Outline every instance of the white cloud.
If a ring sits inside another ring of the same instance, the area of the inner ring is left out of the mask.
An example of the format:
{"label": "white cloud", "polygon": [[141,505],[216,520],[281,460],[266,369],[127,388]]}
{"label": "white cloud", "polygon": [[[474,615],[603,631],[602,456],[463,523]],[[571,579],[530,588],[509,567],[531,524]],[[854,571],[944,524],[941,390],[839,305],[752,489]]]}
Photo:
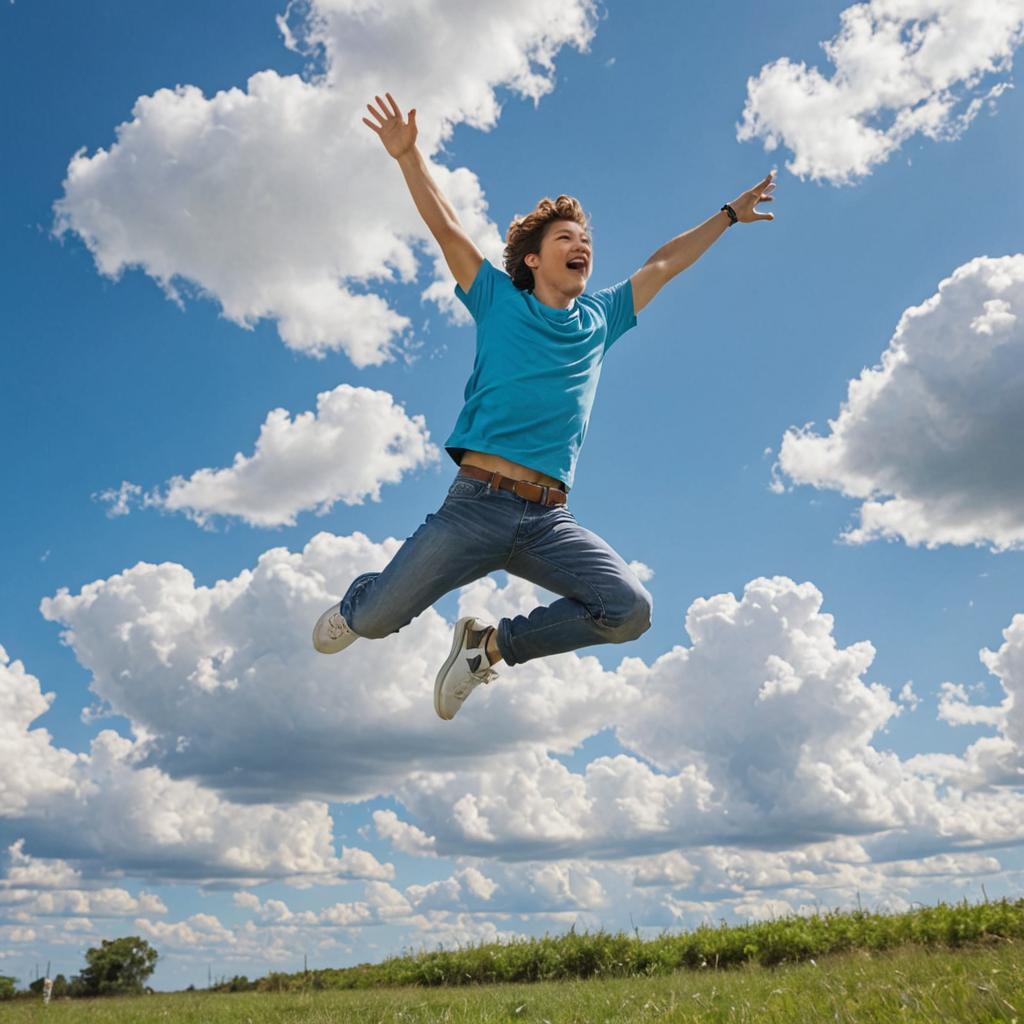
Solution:
{"label": "white cloud", "polygon": [[840,13],[841,27],[837,36],[821,45],[836,70],[830,79],[816,68],[784,57],[762,67],[758,75],[747,80],[747,99],[737,133],[738,140],[761,138],[769,152],[781,144],[794,154],[787,167],[793,174],[845,184],[866,175],[918,133],[936,141],[959,138],[987,100],[991,107],[1010,83],[1004,80],[987,87],[988,75],[1009,75],[1014,53],[1024,37],[1024,0],[872,0],[852,5]]}
{"label": "white cloud", "polygon": [[923,304],[905,309],[880,363],[850,382],[848,396],[827,435],[815,434],[809,427],[787,430],[782,442],[778,466],[796,483],[838,490],[861,501],[859,526],[844,536],[858,544],[878,537],[901,538],[911,546],[988,544],[1000,551],[1024,544],[1024,415],[1024,254],[997,258],[978,257],[957,268]]}
{"label": "white cloud", "polygon": [[[270,317],[286,345],[313,356],[341,348],[357,366],[377,365],[393,357],[397,337],[410,326],[381,295],[357,289],[370,283],[416,280],[423,251],[432,259],[433,278],[422,293],[461,322],[469,321],[452,294],[451,278],[438,248],[409,198],[398,167],[363,121],[367,104],[386,87],[404,108],[416,107],[420,149],[467,230],[492,258],[500,258],[501,237],[487,215],[482,188],[471,170],[434,163],[458,123],[489,131],[501,113],[494,90],[502,86],[535,102],[554,88],[554,57],[567,45],[585,52],[597,26],[593,0],[524,0],[513,7],[493,0],[384,5],[313,0],[309,5],[291,5],[280,24],[287,44],[323,54],[324,73],[310,81],[266,70],[250,76],[245,89],[231,88],[207,98],[196,86],[184,85],[139,97],[112,145],[89,156],[84,146],[70,160],[62,198],[55,204],[57,233],[74,232],[86,243],[101,274],[117,279],[126,267],[141,267],[176,302],[189,285],[219,303],[226,318],[246,328]],[[382,86],[380,70],[386,65],[389,80]]]}
{"label": "white cloud", "polygon": [[[154,874],[164,878],[280,878],[306,883],[311,879],[329,883],[343,877],[392,878],[393,867],[381,864],[366,851],[344,847],[340,858],[334,851],[332,821],[325,804],[303,799],[289,807],[234,805],[192,781],[171,779],[157,767],[143,764],[140,745],[106,729],[96,736],[87,755],[56,748],[45,730],[28,728],[48,708],[52,695],[43,696],[39,682],[0,648],[0,778],[0,817],[26,839],[11,847],[14,893],[47,879],[67,884],[81,865],[99,863],[101,872],[128,866],[137,874]],[[40,864],[24,852],[34,843],[60,852],[60,858]],[[95,893],[86,893],[84,913],[101,914]],[[42,893],[34,899],[75,899],[74,895]],[[79,862],[73,869],[62,861]]]}
{"label": "white cloud", "polygon": [[0,913],[30,915],[40,917],[90,916],[100,918],[113,918],[126,917],[141,913],[167,913],[167,907],[159,896],[143,891],[136,897],[125,889],[113,887],[101,887],[92,889],[46,890],[40,891],[29,888],[5,888],[0,891]]}
{"label": "white cloud", "polygon": [[35,858],[24,852],[24,839],[19,839],[7,848],[10,862],[5,878],[0,883],[5,888],[40,889],[64,889],[78,885],[81,881],[81,874],[65,861],[58,859]]}
{"label": "white cloud", "polygon": [[129,481],[123,481],[118,489],[109,488],[92,495],[93,500],[104,502],[108,504],[107,515],[110,519],[130,514],[132,504],[144,502],[141,486]]}
{"label": "white cloud", "polygon": [[[900,710],[887,688],[864,679],[875,653],[866,640],[841,649],[834,641],[832,617],[821,610],[822,596],[815,586],[778,577],[751,581],[740,600],[727,593],[692,603],[685,621],[693,646],[673,648],[649,666],[637,658],[625,658],[616,673],[623,700],[617,714],[617,737],[628,753],[595,758],[577,773],[543,750],[520,748],[454,772],[412,771],[395,792],[414,822],[436,838],[437,853],[513,859],[591,856],[619,857],[728,844],[763,846],[812,842],[848,835],[872,835],[872,857],[895,859],[1023,839],[1024,794],[1018,789],[968,791],[941,786],[934,765],[900,758],[873,745],[876,736]],[[962,772],[965,762],[949,755]]]}
{"label": "white cloud", "polygon": [[[238,452],[229,468],[196,470],[187,479],[178,475],[169,482],[164,493],[147,493],[142,504],[183,512],[203,526],[216,516],[237,516],[255,527],[294,525],[298,513],[313,509],[319,516],[328,513],[339,500],[347,505],[362,504],[367,497],[378,502],[382,483],[399,483],[404,473],[439,460],[439,448],[431,443],[423,415],[408,416],[388,392],[344,384],[317,395],[317,411],[298,414],[293,419],[283,407],[268,412],[251,457]],[[108,491],[99,497],[115,502],[111,514],[125,514],[128,504],[142,492],[138,485],[123,484],[119,492]]]}
{"label": "white cloud", "polygon": [[[285,959],[298,934],[321,937],[386,924],[399,928],[405,944],[442,933],[491,934],[505,917],[598,923],[627,905],[643,927],[691,925],[708,915],[766,913],[785,904],[802,913],[826,892],[835,905],[850,905],[858,892],[892,906],[1002,870],[982,847],[1021,842],[1024,794],[1012,773],[1022,744],[1008,701],[994,710],[965,709],[967,691],[947,689],[946,718],[990,724],[999,731],[1000,759],[945,754],[903,759],[874,745],[879,734],[914,696],[904,685],[900,700],[867,677],[875,652],[867,640],[840,647],[818,588],[781,577],[752,580],[741,595],[719,594],[692,602],[685,619],[690,646],[676,645],[649,664],[627,655],[613,673],[577,654],[541,659],[505,672],[451,724],[435,719],[431,701],[432,676],[449,649],[451,625],[431,609],[385,641],[359,641],[342,656],[326,659],[308,649],[308,623],[356,573],[385,564],[400,542],[321,534],[297,554],[274,548],[239,576],[200,588],[183,566],[140,566],[43,602],[46,617],[60,621],[97,694],[134,723],[139,739],[130,748],[134,771],[172,772],[178,785],[210,785],[254,800],[364,799],[385,794],[402,810],[371,810],[372,829],[401,853],[458,860],[447,876],[402,888],[367,869],[362,895],[305,911],[245,891],[233,900],[254,919],[233,930],[236,954]],[[514,577],[502,588],[486,577],[461,589],[458,609],[488,618],[530,609],[541,599],[536,587]],[[588,737],[613,728],[623,749],[574,771],[559,759]],[[1022,615],[987,662],[1012,691]],[[316,883],[316,870],[291,866],[290,877]],[[194,923],[165,934],[183,942]]]}
{"label": "white cloud", "polygon": [[[278,547],[265,552],[253,569],[209,586],[197,586],[191,573],[179,564],[142,564],[85,586],[77,596],[64,590],[42,602],[43,615],[68,627],[63,636],[92,675],[91,688],[111,709],[130,718],[148,759],[175,777],[189,776],[246,800],[362,799],[389,794],[412,770],[449,771],[525,745],[567,751],[614,720],[624,696],[615,678],[594,658],[567,654],[510,668],[463,710],[454,725],[438,719],[433,709],[433,680],[450,647],[452,625],[430,607],[398,633],[381,640],[359,640],[339,656],[317,655],[310,643],[311,625],[359,573],[382,569],[402,544],[392,537],[375,544],[359,532],[347,537],[319,533],[297,554]],[[483,616],[511,603],[488,578],[467,587],[460,600]],[[538,593],[520,579],[507,588],[516,601],[533,608]]]}
{"label": "white cloud", "polygon": [[380,837],[389,841],[395,850],[411,856],[434,857],[436,840],[415,826],[400,820],[395,812],[388,810],[379,810],[372,813],[375,830]]}
{"label": "white cloud", "polygon": [[1003,633],[1004,642],[997,650],[981,649],[979,658],[991,674],[998,678],[1005,695],[999,705],[972,704],[967,688],[962,684],[944,683],[941,688],[938,714],[941,719],[952,725],[977,725],[991,727],[997,735],[981,737],[969,746],[963,757],[954,759],[933,755],[920,755],[913,760],[922,768],[965,787],[1002,786],[1024,786],[1024,614],[1017,614]]}
{"label": "white cloud", "polygon": [[[593,855],[617,857],[727,843],[778,845],[857,833],[886,835],[890,860],[915,847],[934,854],[974,841],[1005,842],[1019,837],[1013,816],[1024,809],[1020,792],[945,791],[933,763],[905,762],[873,741],[901,709],[886,687],[864,680],[875,653],[867,640],[838,648],[818,589],[780,577],[750,581],[740,599],[726,593],[693,602],[685,619],[692,646],[676,646],[650,664],[627,655],[614,673],[578,653],[540,659],[507,671],[469,703],[452,727],[432,714],[432,678],[449,649],[451,625],[431,608],[385,641],[361,640],[334,659],[315,654],[308,643],[309,625],[358,573],[384,566],[400,543],[320,533],[299,554],[271,548],[252,570],[202,588],[181,565],[141,565],[42,602],[45,617],[60,621],[99,698],[135,723],[139,749],[157,769],[253,800],[398,798],[409,814],[376,813],[378,833],[406,852],[549,860]],[[488,576],[461,589],[458,610],[489,619],[533,608],[541,599],[535,587],[513,576],[503,588]],[[596,758],[577,773],[558,760],[588,737],[613,727],[625,753]]]}
{"label": "white cloud", "polygon": [[641,561],[632,561],[627,564],[642,582],[646,582],[653,578],[654,574],[654,570]]}
{"label": "white cloud", "polygon": [[45,712],[55,697],[53,693],[43,694],[38,680],[26,672],[21,660],[10,661],[5,649],[0,645],[0,766],[0,816],[14,816],[24,813],[33,805],[44,805],[52,800],[74,792],[75,786],[70,777],[78,759],[69,751],[55,748],[46,729],[29,729],[33,721]]}
{"label": "white cloud", "polygon": [[183,921],[175,922],[154,921],[144,918],[136,919],[135,924],[143,934],[161,945],[173,948],[229,950],[235,945],[235,935],[213,915],[198,912]]}

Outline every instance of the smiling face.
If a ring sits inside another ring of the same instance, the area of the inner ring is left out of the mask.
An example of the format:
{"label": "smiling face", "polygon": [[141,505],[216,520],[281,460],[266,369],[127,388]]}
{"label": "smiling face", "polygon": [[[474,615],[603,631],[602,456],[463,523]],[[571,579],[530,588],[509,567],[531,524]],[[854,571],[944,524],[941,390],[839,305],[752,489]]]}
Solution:
{"label": "smiling face", "polygon": [[593,256],[589,232],[577,222],[569,220],[555,220],[549,224],[542,238],[539,253],[528,253],[523,260],[534,272],[534,291],[552,291],[568,297],[574,297],[583,293],[592,269]]}

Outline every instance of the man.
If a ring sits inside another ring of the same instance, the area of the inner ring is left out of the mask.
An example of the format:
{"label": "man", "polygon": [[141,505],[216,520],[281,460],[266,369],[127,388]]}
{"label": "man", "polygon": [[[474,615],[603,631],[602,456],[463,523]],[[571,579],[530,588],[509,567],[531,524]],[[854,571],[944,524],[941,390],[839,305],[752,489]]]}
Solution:
{"label": "man", "polygon": [[367,107],[375,121],[363,118],[399,165],[418,210],[440,246],[456,282],[455,292],[477,323],[477,351],[462,410],[445,448],[460,468],[440,509],[426,518],[382,572],[363,573],[352,582],[341,601],[324,612],[315,625],[312,643],[322,653],[338,653],[360,637],[381,638],[399,630],[444,594],[500,568],[563,596],[550,605],[491,624],[467,615],[456,622],[451,650],[435,681],[434,707],[441,719],[452,719],[471,692],[497,675],[492,666],[503,659],[510,665],[599,643],[622,643],[639,637],[649,626],[653,600],[633,571],[604,540],[579,525],[566,505],[605,353],[667,281],[694,262],[732,223],[774,219],[754,206],[772,200],[774,172],[698,226],[666,243],[631,277],[610,288],[588,294],[585,288],[593,263],[588,221],[578,201],[567,195],[543,199],[528,216],[514,219],[507,233],[503,274],[481,255],[431,176],[416,143],[415,108],[406,121],[390,94]]}

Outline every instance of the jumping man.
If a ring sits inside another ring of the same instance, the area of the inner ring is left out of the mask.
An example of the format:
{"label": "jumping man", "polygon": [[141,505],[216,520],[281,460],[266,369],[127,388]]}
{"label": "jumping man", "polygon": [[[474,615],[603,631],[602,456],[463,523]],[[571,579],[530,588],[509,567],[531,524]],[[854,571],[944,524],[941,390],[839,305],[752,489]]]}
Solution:
{"label": "jumping man", "polygon": [[375,121],[363,118],[399,165],[418,210],[439,245],[456,282],[454,293],[473,316],[477,329],[476,357],[465,391],[465,403],[445,447],[459,469],[440,508],[427,517],[381,572],[364,573],[352,581],[341,601],[325,611],[314,626],[313,645],[320,653],[338,653],[359,638],[381,638],[397,632],[447,592],[501,568],[562,596],[551,604],[492,624],[467,615],[456,622],[451,652],[436,676],[434,706],[441,719],[452,719],[474,688],[497,677],[492,666],[502,660],[511,665],[600,643],[620,643],[636,639],[651,626],[652,598],[630,567],[603,539],[578,524],[566,504],[606,352],[619,337],[637,323],[636,316],[669,280],[692,264],[732,224],[774,219],[772,214],[756,212],[757,204],[772,201],[774,172],[700,224],[663,245],[629,279],[590,294],[585,290],[594,260],[588,218],[575,197],[542,198],[531,214],[511,221],[503,255],[504,272],[482,257],[433,179],[418,148],[415,109],[405,119],[389,92],[367,107]]}

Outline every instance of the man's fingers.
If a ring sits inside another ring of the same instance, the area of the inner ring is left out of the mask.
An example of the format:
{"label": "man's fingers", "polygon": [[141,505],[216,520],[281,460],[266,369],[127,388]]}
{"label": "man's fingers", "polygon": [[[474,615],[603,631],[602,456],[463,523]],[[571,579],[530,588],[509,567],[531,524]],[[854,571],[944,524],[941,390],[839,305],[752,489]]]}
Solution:
{"label": "man's fingers", "polygon": [[367,108],[374,117],[378,122],[379,124],[384,125],[385,119],[381,115],[371,104],[367,104]]}
{"label": "man's fingers", "polygon": [[380,130],[377,126],[370,122],[367,118],[363,117],[362,121],[376,133],[379,135],[380,134]]}
{"label": "man's fingers", "polygon": [[386,96],[390,103],[393,112],[395,116],[401,119],[401,113],[399,108],[392,97],[390,93],[385,93]]}

